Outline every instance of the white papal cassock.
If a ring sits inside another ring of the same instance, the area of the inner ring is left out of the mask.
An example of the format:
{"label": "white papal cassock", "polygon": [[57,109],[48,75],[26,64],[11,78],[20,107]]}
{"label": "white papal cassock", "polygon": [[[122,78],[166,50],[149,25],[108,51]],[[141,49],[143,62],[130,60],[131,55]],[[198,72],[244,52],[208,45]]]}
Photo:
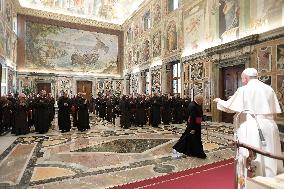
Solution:
{"label": "white papal cassock", "polygon": [[[248,111],[253,114],[255,114],[258,122],[262,131],[267,144],[265,147],[261,143],[258,131],[256,120],[249,114],[242,113],[241,116],[243,121],[240,124],[237,132],[238,140],[242,142],[261,149],[276,155],[281,155],[281,148],[279,132],[278,128],[273,118],[273,114],[281,113],[281,111],[278,100],[274,91],[271,87],[267,85],[256,79],[252,79],[244,86],[240,87],[230,99],[226,101],[222,100],[218,100],[217,104],[217,108],[220,110],[231,113],[236,112]],[[270,158],[257,154],[256,162],[258,163],[257,174],[259,176],[274,176],[278,174],[283,172],[283,166],[281,161]],[[249,152],[245,149],[241,148],[240,151],[240,155],[243,157],[247,157]]]}

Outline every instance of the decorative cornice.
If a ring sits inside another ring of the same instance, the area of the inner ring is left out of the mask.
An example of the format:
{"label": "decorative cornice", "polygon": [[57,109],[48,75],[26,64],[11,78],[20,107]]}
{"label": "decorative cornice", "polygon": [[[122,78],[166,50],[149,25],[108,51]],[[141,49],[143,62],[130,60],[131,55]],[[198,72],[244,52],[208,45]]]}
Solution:
{"label": "decorative cornice", "polygon": [[208,55],[213,55],[217,53],[220,53],[234,50],[239,49],[246,46],[249,46],[257,44],[259,35],[257,34],[255,35],[251,35],[234,41],[220,45],[210,48],[206,49],[205,52]]}
{"label": "decorative cornice", "polygon": [[116,30],[120,30],[122,31],[123,29],[121,25],[104,22],[102,22],[90,19],[79,17],[72,16],[55,13],[47,12],[39,10],[32,9],[23,7],[21,7],[18,1],[19,0],[13,0],[13,5],[14,3],[17,13],[19,14],[37,17],[50,19],[54,19],[60,21],[68,22],[73,23],[86,25],[100,27],[100,28],[104,28]]}
{"label": "decorative cornice", "polygon": [[284,27],[282,27],[272,30],[269,31],[261,34],[259,34],[259,37],[258,42],[261,43],[268,41],[274,40],[277,39],[284,37]]}
{"label": "decorative cornice", "polygon": [[190,60],[191,61],[195,61],[195,60],[207,58],[206,54],[203,50],[202,52],[196,53],[182,58],[182,62],[185,63],[186,63]]}
{"label": "decorative cornice", "polygon": [[169,57],[164,58],[163,61],[163,65],[165,63],[169,63],[174,61],[181,60],[181,56],[178,52],[178,54],[172,55]]}
{"label": "decorative cornice", "polygon": [[248,64],[250,60],[250,54],[243,54],[243,55],[236,57],[231,58],[217,61],[214,61],[214,64],[219,68],[227,67],[232,66],[244,64]]}

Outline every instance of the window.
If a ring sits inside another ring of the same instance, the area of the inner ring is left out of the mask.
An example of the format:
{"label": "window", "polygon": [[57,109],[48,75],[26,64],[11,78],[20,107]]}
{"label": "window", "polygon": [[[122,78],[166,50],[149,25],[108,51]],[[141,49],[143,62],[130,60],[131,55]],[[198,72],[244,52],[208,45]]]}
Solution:
{"label": "window", "polygon": [[179,9],[179,0],[168,0],[168,12],[171,12],[177,9],[178,7]]}
{"label": "window", "polygon": [[173,87],[172,92],[175,94],[181,93],[181,84],[180,69],[180,63],[175,63],[174,65],[173,63],[172,72],[172,81]]}
{"label": "window", "polygon": [[143,17],[144,27],[144,31],[145,31],[151,28],[151,22],[150,11],[149,11],[145,13]]}

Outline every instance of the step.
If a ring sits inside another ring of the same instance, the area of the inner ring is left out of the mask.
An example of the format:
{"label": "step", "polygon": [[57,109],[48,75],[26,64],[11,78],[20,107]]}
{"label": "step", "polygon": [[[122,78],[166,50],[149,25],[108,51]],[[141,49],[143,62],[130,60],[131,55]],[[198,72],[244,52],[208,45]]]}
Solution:
{"label": "step", "polygon": [[247,189],[284,189],[284,174],[281,174],[274,177],[265,177],[259,176],[252,178],[248,178],[247,181]]}

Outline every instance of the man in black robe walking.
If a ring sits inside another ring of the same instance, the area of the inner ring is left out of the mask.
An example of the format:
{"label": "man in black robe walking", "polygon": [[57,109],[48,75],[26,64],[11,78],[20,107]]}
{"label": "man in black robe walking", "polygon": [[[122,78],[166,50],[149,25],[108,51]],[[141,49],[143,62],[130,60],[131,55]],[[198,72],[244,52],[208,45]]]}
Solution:
{"label": "man in black robe walking", "polygon": [[79,97],[77,102],[78,112],[78,130],[81,131],[87,131],[85,130],[90,129],[89,123],[89,119],[88,104],[88,100],[86,98],[86,94],[84,93],[79,93],[78,95]]}
{"label": "man in black robe walking", "polygon": [[199,95],[196,95],[194,99],[189,105],[188,112],[189,110],[189,116],[187,122],[187,127],[177,143],[173,146],[173,153],[179,152],[189,156],[192,156],[204,159],[206,158],[206,155],[203,150],[203,147],[201,139],[201,124],[203,115],[202,106],[203,100],[203,96]]}
{"label": "man in black robe walking", "polygon": [[59,107],[58,114],[58,121],[59,131],[60,129],[62,133],[67,132],[69,132],[71,128],[70,112],[71,108],[71,101],[68,97],[68,93],[66,92],[64,92],[63,96],[60,97],[58,101],[58,109]]}

